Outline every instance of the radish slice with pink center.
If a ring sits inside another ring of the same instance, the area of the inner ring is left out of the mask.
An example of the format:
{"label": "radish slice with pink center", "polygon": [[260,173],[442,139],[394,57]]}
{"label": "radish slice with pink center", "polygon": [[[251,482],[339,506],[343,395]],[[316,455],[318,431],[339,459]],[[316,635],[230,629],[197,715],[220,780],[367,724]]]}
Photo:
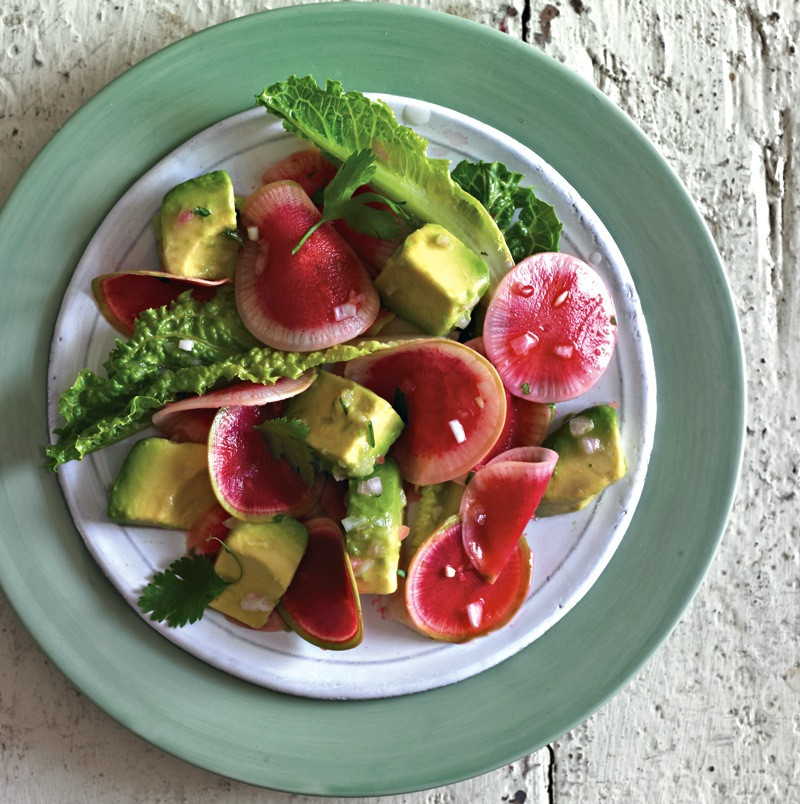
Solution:
{"label": "radish slice with pink center", "polygon": [[501,453],[478,471],[469,482],[461,502],[462,536],[465,551],[478,572],[491,584],[497,580],[540,502],[558,459],[557,452],[540,447],[520,447]]}
{"label": "radish slice with pink center", "polygon": [[297,182],[310,198],[327,185],[337,172],[336,166],[328,160],[315,148],[307,148],[291,154],[273,165],[262,174],[262,183],[267,184],[281,180],[291,180]]}
{"label": "radish slice with pink center", "polygon": [[[506,389],[506,416],[503,429],[496,443],[485,457],[473,467],[472,472],[476,471],[497,455],[515,447],[530,446],[540,446],[548,432],[553,416],[551,408],[548,404],[512,396]],[[478,337],[468,341],[464,344],[486,357],[482,338]]]}
{"label": "radish slice with pink center", "polygon": [[209,436],[209,470],[213,489],[222,507],[237,518],[252,522],[267,521],[277,514],[299,515],[310,508],[319,492],[319,482],[313,487],[307,486],[286,461],[273,458],[264,438],[256,427],[270,417],[269,408],[258,406],[232,406],[222,408],[217,412]]}
{"label": "radish slice with pink center", "polygon": [[295,396],[308,388],[313,383],[317,372],[309,371],[296,378],[283,377],[270,384],[262,384],[245,381],[223,388],[170,403],[151,416],[153,425],[160,428],[169,428],[169,419],[183,412],[192,410],[215,409],[232,406],[257,406],[279,401]]}
{"label": "radish slice with pink center", "polygon": [[408,422],[389,452],[400,467],[404,478],[414,485],[428,485],[460,477],[487,454],[502,430],[506,409],[505,392],[496,371],[486,359],[462,344],[444,339],[426,338],[357,359],[347,364],[345,376],[368,388],[393,405],[399,405],[398,398],[402,398],[402,415]]}
{"label": "radish slice with pink center", "polygon": [[421,545],[410,564],[405,584],[405,601],[408,614],[414,627],[428,636],[442,641],[464,642],[498,629],[507,624],[520,608],[529,590],[532,567],[532,555],[524,539],[519,539],[497,582],[491,585],[475,568],[463,547],[460,522],[456,516],[446,522]]}
{"label": "radish slice with pink center", "polygon": [[238,255],[234,288],[237,308],[246,327],[259,340],[276,349],[307,352],[342,343],[365,332],[377,317],[380,305],[378,295],[362,262],[328,222],[316,230],[296,253],[291,253],[309,229],[320,220],[321,214],[297,182],[277,181],[262,187],[246,199],[242,208],[244,226],[257,228],[258,240],[245,242]]}
{"label": "radish slice with pink center", "polygon": [[522,260],[500,282],[487,309],[484,323],[483,338],[487,355],[496,368],[509,392],[515,396],[539,402],[556,402],[575,398],[590,388],[604,372],[612,356],[617,330],[614,304],[603,281],[594,269],[576,257],[560,253],[540,253]]}

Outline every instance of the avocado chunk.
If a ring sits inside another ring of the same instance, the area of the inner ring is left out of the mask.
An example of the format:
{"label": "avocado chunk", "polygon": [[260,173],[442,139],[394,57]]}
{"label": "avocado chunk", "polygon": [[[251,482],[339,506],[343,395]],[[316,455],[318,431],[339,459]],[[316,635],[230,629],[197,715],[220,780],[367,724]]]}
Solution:
{"label": "avocado chunk", "polygon": [[465,487],[453,481],[446,481],[441,483],[423,486],[419,490],[420,497],[415,519],[412,524],[407,546],[409,560],[425,540],[447,519],[459,513],[461,503]]}
{"label": "avocado chunk", "polygon": [[368,389],[350,380],[326,371],[320,371],[313,384],[304,392],[288,400],[285,409],[285,416],[303,421],[309,428],[307,442],[320,457],[326,469],[340,477],[363,477],[371,473],[377,459],[384,455],[402,431],[403,421],[390,404]]}
{"label": "avocado chunk", "polygon": [[233,277],[239,242],[236,237],[237,218],[234,194],[231,179],[225,171],[218,170],[188,180],[174,187],[164,196],[156,223],[156,233],[159,240],[163,270],[181,276],[208,279],[221,279]]}
{"label": "avocado chunk", "polygon": [[375,285],[386,307],[426,332],[438,336],[445,335],[457,326],[462,328],[468,323],[471,312],[489,286],[489,272],[486,263],[474,252],[440,225],[428,223],[411,233],[387,262],[375,281]]}
{"label": "avocado chunk", "polygon": [[543,445],[557,452],[559,456],[555,469],[536,512],[538,517],[580,510],[608,486],[622,478],[628,470],[616,410],[608,405],[598,405],[587,409],[567,419],[545,439]]}
{"label": "avocado chunk", "polygon": [[237,523],[224,542],[227,550],[221,549],[215,562],[215,572],[225,580],[234,581],[209,606],[256,629],[263,626],[292,580],[308,544],[308,530],[300,523],[288,516],[268,522],[260,523]]}
{"label": "avocado chunk", "polygon": [[152,437],[137,441],[130,450],[110,491],[108,507],[108,517],[118,523],[156,526],[168,529],[189,530],[198,518],[212,507],[216,502],[209,475],[206,444],[178,443],[164,438]]}
{"label": "avocado chunk", "polygon": [[359,593],[366,594],[392,594],[396,589],[401,544],[400,529],[403,524],[403,513],[406,502],[401,473],[396,463],[387,458],[384,463],[376,465],[371,474],[363,478],[349,480],[347,515],[343,522],[346,534],[346,547],[354,572]]}

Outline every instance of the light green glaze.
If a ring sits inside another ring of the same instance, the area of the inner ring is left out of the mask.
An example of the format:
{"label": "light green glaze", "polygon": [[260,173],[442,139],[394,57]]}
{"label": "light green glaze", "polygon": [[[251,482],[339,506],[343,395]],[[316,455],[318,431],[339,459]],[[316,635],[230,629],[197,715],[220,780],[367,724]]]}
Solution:
{"label": "light green glaze", "polygon": [[[1,583],[10,601],[50,658],[82,691],[119,722],[165,750],[221,774],[276,789],[341,796],[372,795],[427,788],[488,771],[538,748],[586,718],[631,678],[675,625],[700,583],[724,529],[738,477],[744,429],[744,381],[739,333],[727,281],[711,238],[680,182],[637,128],[597,91],[553,60],[504,34],[454,17],[401,6],[333,3],[286,9],[234,20],[171,46],[130,70],[77,112],[33,163],[0,215],[2,370],[3,401],[0,506],[3,513]],[[272,82],[311,71],[320,80],[336,76],[348,87],[414,96],[457,109],[500,129],[535,150],[572,183],[603,220],[626,258],[642,300],[654,348],[659,409],[655,448],[644,493],[627,535],[599,580],[574,610],[531,646],[492,670],[449,687],[397,699],[350,702],[313,701],[274,693],[228,676],[191,657],[159,635],[106,582],[72,525],[54,476],[41,468],[40,446],[46,439],[45,391],[50,334],[66,283],[94,228],[129,185],[158,159],[202,128],[253,105],[253,95]],[[354,753],[341,734],[359,734],[359,751]],[[716,415],[724,394],[726,417]],[[675,315],[693,326],[675,326]]]}

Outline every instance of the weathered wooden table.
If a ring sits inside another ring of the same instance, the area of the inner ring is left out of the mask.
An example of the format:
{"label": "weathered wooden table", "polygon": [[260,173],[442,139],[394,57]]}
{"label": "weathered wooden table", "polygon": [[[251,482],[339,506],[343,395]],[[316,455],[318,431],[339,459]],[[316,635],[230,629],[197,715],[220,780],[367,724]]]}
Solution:
{"label": "weathered wooden table", "polygon": [[[593,717],[536,754],[494,772],[445,788],[380,800],[388,802],[623,802],[800,801],[798,750],[800,746],[800,520],[798,503],[800,356],[800,186],[795,163],[800,155],[799,79],[800,8],[795,0],[610,0],[593,3],[571,0],[537,3],[427,0],[424,5],[490,25],[545,51],[594,84],[624,110],[658,146],[698,203],[726,263],[745,342],[750,404],[744,470],[731,522],[708,577],[681,624],[636,680]],[[264,791],[221,778],[172,758],[133,736],[81,696],[44,657],[4,601],[0,603],[0,799],[11,802],[299,801],[308,799]],[[264,8],[251,0],[222,4],[132,0],[86,4],[73,0],[14,0],[0,11],[0,204],[41,147],[75,110],[117,75],[166,44],[218,22]]]}

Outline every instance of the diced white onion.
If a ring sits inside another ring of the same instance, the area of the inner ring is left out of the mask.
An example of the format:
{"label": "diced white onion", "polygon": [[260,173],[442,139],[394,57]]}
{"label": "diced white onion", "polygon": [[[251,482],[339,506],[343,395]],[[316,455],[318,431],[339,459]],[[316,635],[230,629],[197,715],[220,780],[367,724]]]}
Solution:
{"label": "diced white onion", "polygon": [[351,557],[350,560],[351,565],[355,577],[362,577],[374,564],[374,560],[370,559],[363,559]]}
{"label": "diced white onion", "polygon": [[553,347],[553,352],[556,356],[564,358],[569,358],[573,356],[574,352],[574,346],[571,344],[565,344]]}
{"label": "diced white onion", "polygon": [[367,524],[367,520],[365,517],[353,516],[348,516],[341,520],[343,528],[347,532],[360,528]]}
{"label": "diced white onion", "polygon": [[447,422],[457,443],[464,443],[467,439],[463,426],[458,419],[454,419]]}
{"label": "diced white onion", "polygon": [[257,594],[256,592],[250,592],[240,601],[240,607],[243,611],[254,612],[271,612],[275,604],[265,596]]}
{"label": "diced white onion", "polygon": [[193,350],[195,343],[192,339],[180,339],[178,343],[178,348],[184,351],[190,352]]}
{"label": "diced white onion", "polygon": [[594,423],[590,417],[578,415],[573,418],[569,421],[569,428],[570,434],[574,437],[582,436],[591,431],[594,427]]}
{"label": "diced white onion", "polygon": [[469,312],[465,312],[454,325],[456,329],[463,329],[470,323],[471,317]]}
{"label": "diced white onion", "polygon": [[234,527],[238,521],[236,517],[229,517],[222,523],[226,528],[230,529]]}
{"label": "diced white onion", "polygon": [[467,607],[467,616],[471,625],[475,628],[479,627],[482,619],[484,604],[483,600],[479,600],[468,604]]}
{"label": "diced white onion", "polygon": [[581,441],[582,448],[586,454],[593,454],[602,448],[602,444],[599,438],[586,436]]}
{"label": "diced white onion", "polygon": [[479,408],[483,409],[485,404],[483,399],[481,397],[477,397],[476,396],[475,401]]}
{"label": "diced white onion", "polygon": [[539,339],[534,333],[528,331],[523,334],[513,339],[510,343],[511,349],[517,354],[523,354],[529,350],[538,343]]}
{"label": "diced white onion", "polygon": [[566,301],[569,296],[569,291],[565,290],[555,299],[552,306],[555,308],[560,306]]}
{"label": "diced white onion", "polygon": [[258,241],[260,234],[258,226],[252,226],[247,227],[247,234],[250,241]]}
{"label": "diced white onion", "polygon": [[381,495],[383,490],[381,478],[376,476],[359,482],[357,489],[358,493],[365,496],[377,496]]}
{"label": "diced white onion", "polygon": [[453,567],[449,565],[444,565],[443,572],[444,576],[448,578],[452,578],[456,576],[456,571]]}
{"label": "diced white onion", "polygon": [[339,321],[355,317],[357,313],[357,308],[355,304],[351,303],[346,303],[341,305],[337,305],[334,309],[334,316],[336,321]]}

